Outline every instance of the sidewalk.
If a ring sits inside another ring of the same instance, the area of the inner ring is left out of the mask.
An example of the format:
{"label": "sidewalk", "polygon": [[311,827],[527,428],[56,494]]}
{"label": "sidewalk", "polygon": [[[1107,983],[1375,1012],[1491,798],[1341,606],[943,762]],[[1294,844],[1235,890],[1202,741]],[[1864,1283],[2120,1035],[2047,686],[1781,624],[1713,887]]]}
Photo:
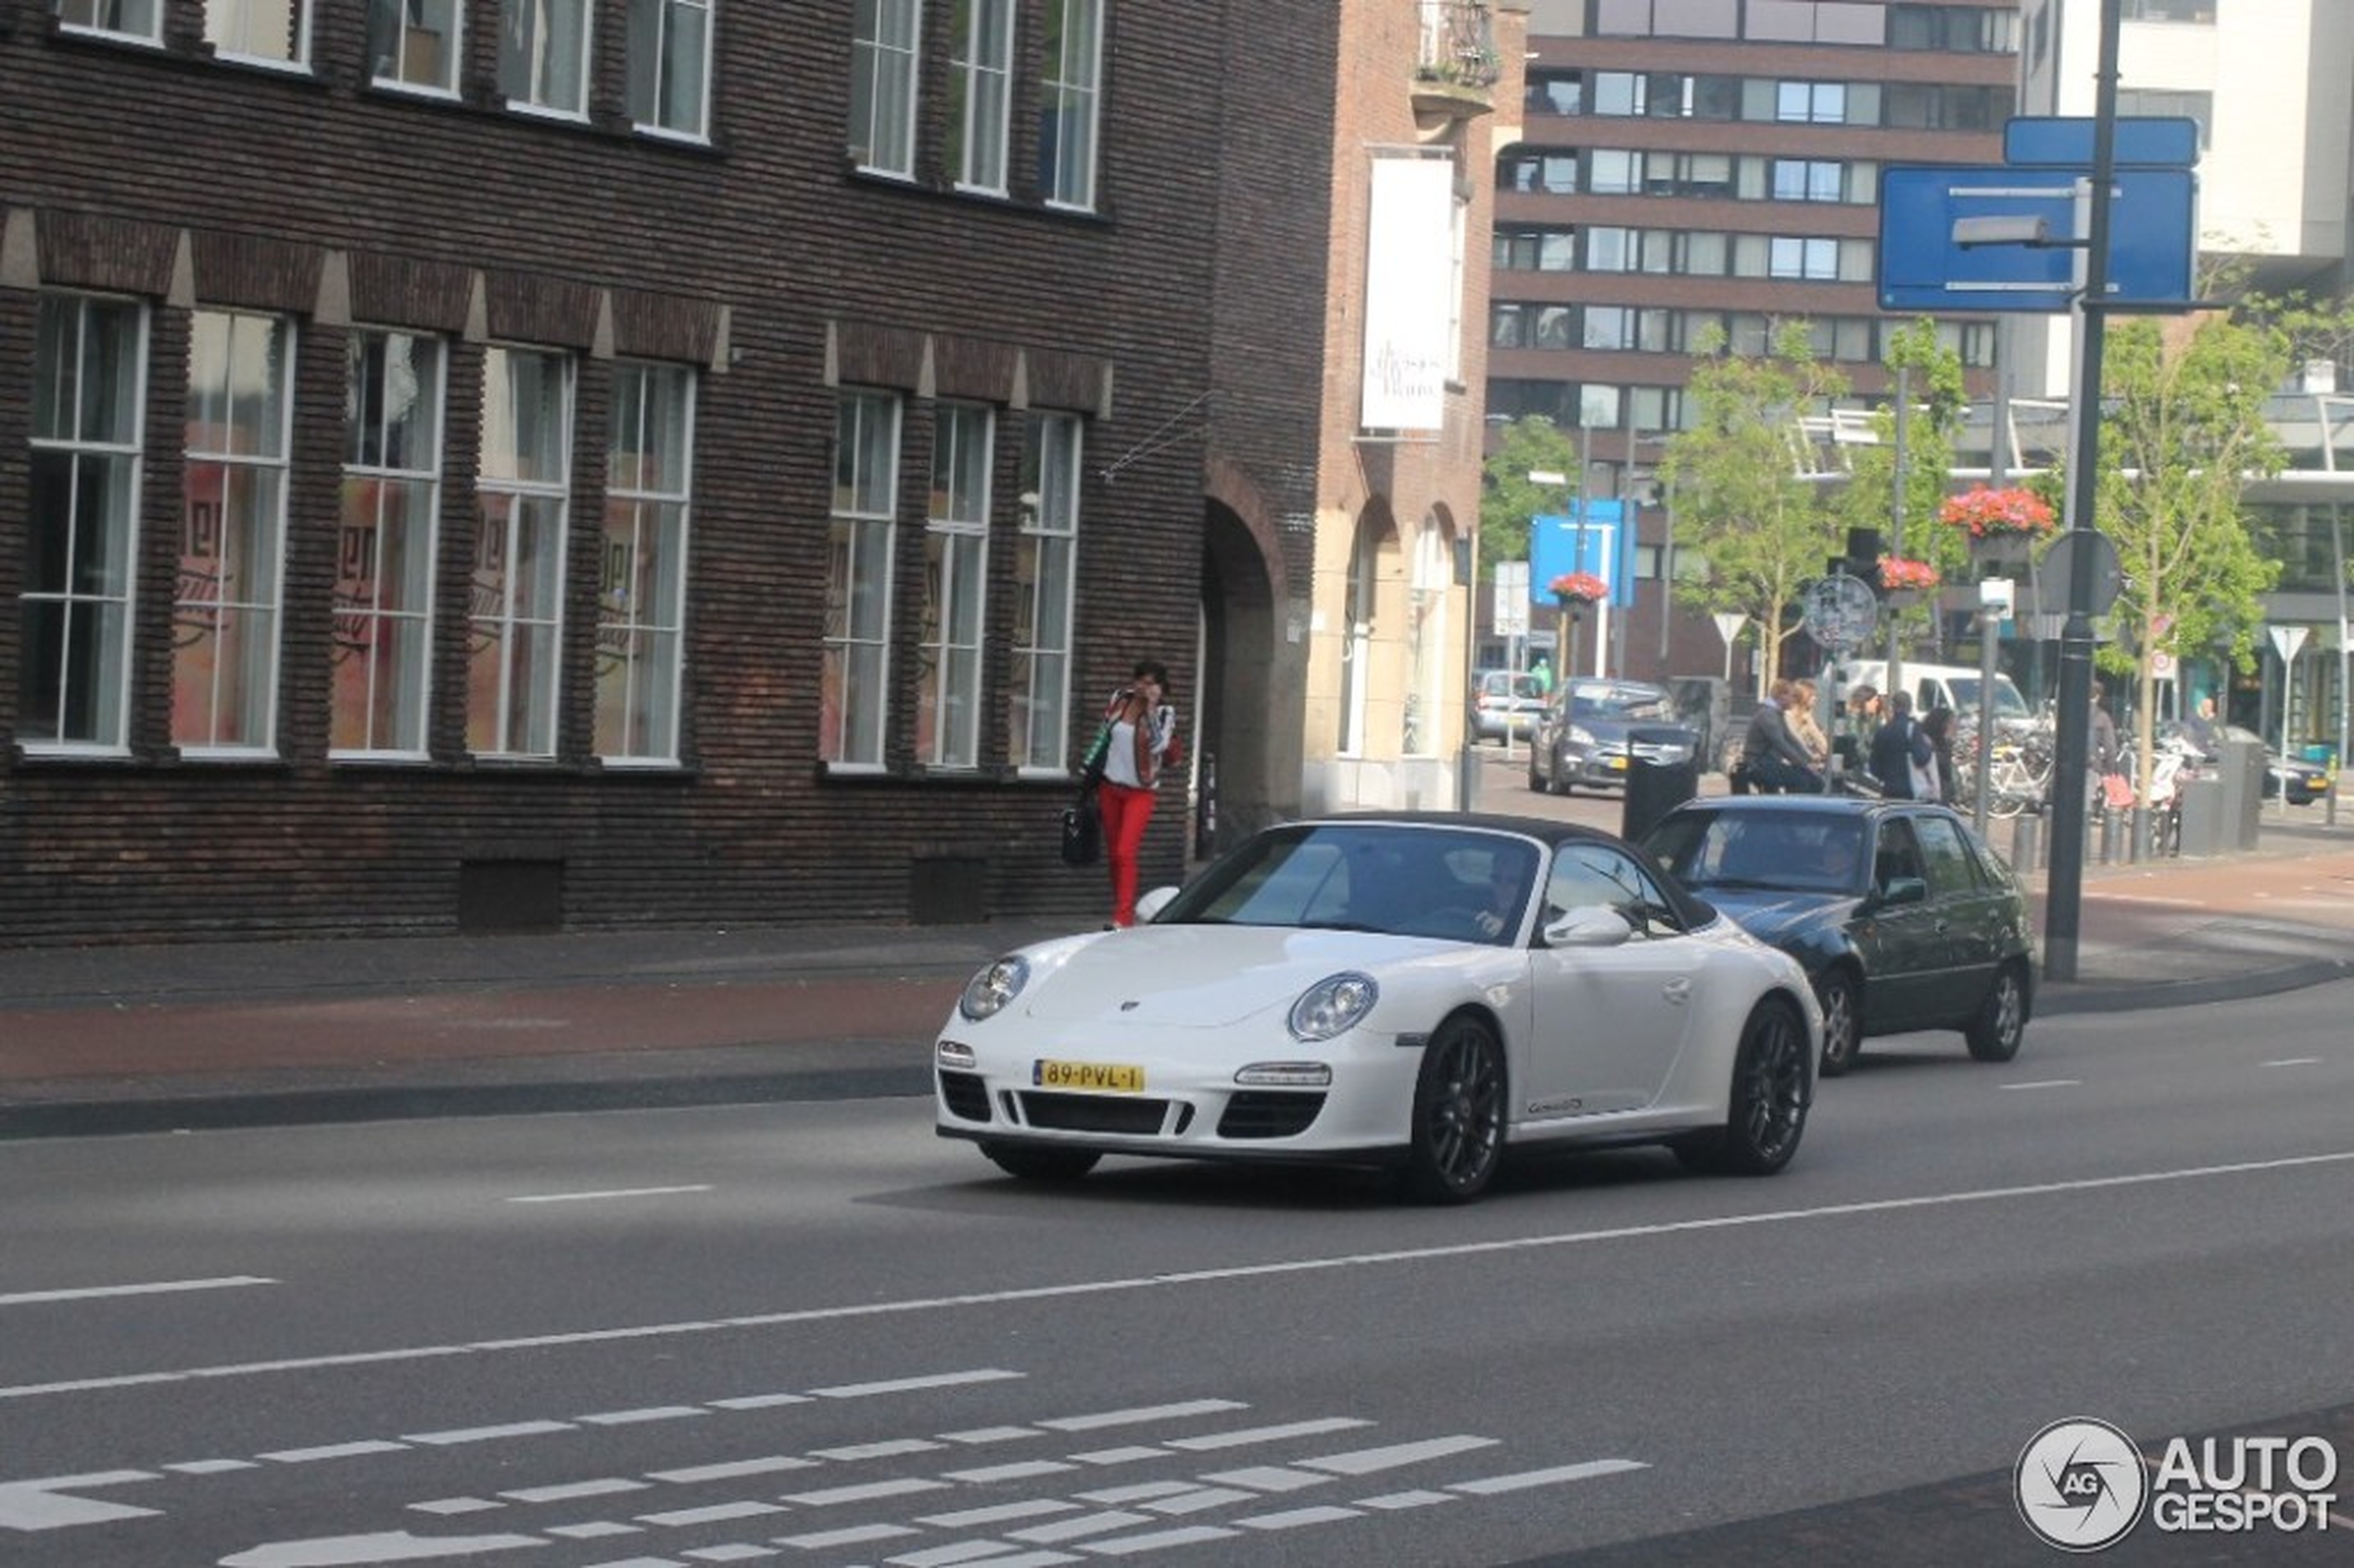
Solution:
{"label": "sidewalk", "polygon": [[[982,925],[888,928],[809,927],[0,951],[0,1137],[416,1115],[923,1093],[928,1045],[970,971],[1001,951],[1070,929],[1069,922],[1007,921]],[[2264,994],[2354,974],[2354,817],[2327,828],[2316,805],[2284,823],[2268,808],[2258,850],[2224,857],[2084,867],[2075,981],[2043,985],[2038,1014],[2159,1008]],[[2043,876],[2029,878],[2042,929]],[[2008,854],[2008,828],[1998,822],[1993,840]]]}

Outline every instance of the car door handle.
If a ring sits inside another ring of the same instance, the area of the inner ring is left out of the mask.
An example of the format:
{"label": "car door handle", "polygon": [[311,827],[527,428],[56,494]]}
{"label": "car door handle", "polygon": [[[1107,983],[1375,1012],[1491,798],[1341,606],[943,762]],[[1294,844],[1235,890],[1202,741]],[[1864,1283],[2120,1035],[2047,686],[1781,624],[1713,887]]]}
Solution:
{"label": "car door handle", "polygon": [[1662,986],[1663,998],[1672,1005],[1681,1005],[1689,1001],[1691,990],[1691,982],[1689,977],[1678,977],[1666,980]]}

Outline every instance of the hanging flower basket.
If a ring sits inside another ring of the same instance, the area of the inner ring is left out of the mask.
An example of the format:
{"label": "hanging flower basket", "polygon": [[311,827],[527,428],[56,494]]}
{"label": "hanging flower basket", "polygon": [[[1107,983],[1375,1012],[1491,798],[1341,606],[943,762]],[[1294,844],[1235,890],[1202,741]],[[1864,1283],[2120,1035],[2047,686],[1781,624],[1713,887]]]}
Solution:
{"label": "hanging flower basket", "polygon": [[1564,605],[1593,603],[1608,597],[1609,586],[1595,574],[1581,571],[1559,575],[1549,585],[1550,591]]}
{"label": "hanging flower basket", "polygon": [[2049,504],[2032,491],[2016,487],[1997,489],[1981,486],[1945,499],[1939,512],[1941,522],[1968,531],[1973,542],[2017,537],[2031,542],[2051,536],[2058,522]]}
{"label": "hanging flower basket", "polygon": [[1942,579],[1938,569],[1927,562],[1883,555],[1878,562],[1878,578],[1882,588],[1891,591],[1926,591],[1939,587]]}

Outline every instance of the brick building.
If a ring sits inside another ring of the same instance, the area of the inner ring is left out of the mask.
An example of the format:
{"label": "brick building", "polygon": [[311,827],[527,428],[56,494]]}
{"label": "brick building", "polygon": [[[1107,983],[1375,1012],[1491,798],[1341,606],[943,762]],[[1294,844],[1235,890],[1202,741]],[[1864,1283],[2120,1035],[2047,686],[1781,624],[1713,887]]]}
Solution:
{"label": "brick building", "polygon": [[[1102,877],[1057,864],[1053,821],[1100,697],[1144,654],[1169,662],[1195,745],[1245,811],[1272,814],[1297,801],[1300,664],[1284,653],[1291,608],[1310,574],[1331,119],[1337,19],[1325,0],[1287,0],[1236,22],[1209,0],[842,0],[784,6],[724,0],[0,0],[0,942],[769,921],[943,919],[1101,910]],[[1146,844],[1148,880],[1179,870],[1195,819],[1169,788]]]}

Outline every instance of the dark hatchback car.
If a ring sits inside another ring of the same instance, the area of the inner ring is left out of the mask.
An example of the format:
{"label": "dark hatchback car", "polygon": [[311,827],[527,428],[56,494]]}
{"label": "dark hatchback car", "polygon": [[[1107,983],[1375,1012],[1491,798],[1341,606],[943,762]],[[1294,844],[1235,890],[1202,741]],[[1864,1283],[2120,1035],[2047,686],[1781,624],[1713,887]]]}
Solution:
{"label": "dark hatchback car", "polygon": [[1672,696],[1664,688],[1639,682],[1582,678],[1566,681],[1554,692],[1532,737],[1528,783],[1531,790],[1563,795],[1580,788],[1598,790],[1624,789],[1635,758],[1661,765],[1681,765],[1698,758],[1702,741],[1699,730],[1675,720]]}
{"label": "dark hatchback car", "polygon": [[1976,1060],[2006,1063],[2016,1056],[2031,1010],[2036,966],[2034,939],[2026,896],[2008,867],[1952,809],[1938,804],[1840,796],[1743,796],[1690,800],[1664,815],[1643,842],[1683,885],[1760,939],[1791,954],[1804,966],[1826,1015],[1821,1076],[1836,1076],[1853,1067],[1864,1038],[1918,1031],[1959,1029]]}

